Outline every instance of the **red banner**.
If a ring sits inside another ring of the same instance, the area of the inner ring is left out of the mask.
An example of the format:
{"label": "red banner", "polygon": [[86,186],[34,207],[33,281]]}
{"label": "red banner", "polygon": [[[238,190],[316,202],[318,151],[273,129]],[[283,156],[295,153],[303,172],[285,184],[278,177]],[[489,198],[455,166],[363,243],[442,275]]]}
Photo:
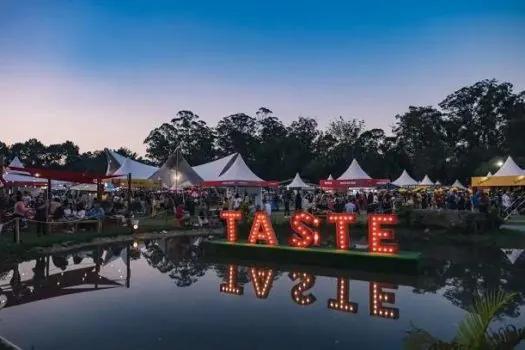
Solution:
{"label": "red banner", "polygon": [[375,187],[383,185],[390,183],[390,179],[357,179],[353,180],[320,180],[320,187],[325,188],[360,188]]}
{"label": "red banner", "polygon": [[278,187],[279,182],[273,181],[204,181],[202,184],[203,187],[237,187],[235,186],[242,187]]}

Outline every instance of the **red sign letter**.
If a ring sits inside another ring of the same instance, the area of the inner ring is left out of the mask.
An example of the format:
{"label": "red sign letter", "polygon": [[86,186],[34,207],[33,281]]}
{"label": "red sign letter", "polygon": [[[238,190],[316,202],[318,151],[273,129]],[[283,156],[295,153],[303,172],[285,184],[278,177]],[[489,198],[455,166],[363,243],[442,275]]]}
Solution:
{"label": "red sign letter", "polygon": [[249,243],[255,244],[258,240],[266,241],[268,245],[277,245],[277,240],[269,216],[266,212],[262,211],[258,211],[255,215],[248,240]]}
{"label": "red sign letter", "polygon": [[315,282],[315,276],[305,273],[289,272],[289,278],[293,281],[300,279],[300,283],[294,286],[291,291],[291,294],[293,301],[299,305],[311,305],[316,301],[316,297],[311,293],[307,295],[302,295],[305,291],[310,289],[314,286]]}
{"label": "red sign letter", "polygon": [[268,270],[252,268],[250,270],[251,278],[257,298],[263,299],[267,298],[272,287],[274,271],[270,269]]}
{"label": "red sign letter", "polygon": [[242,286],[238,286],[237,283],[237,266],[235,265],[229,265],[228,267],[227,278],[227,283],[224,283],[220,285],[220,292],[223,293],[235,295],[242,295],[244,290]]}
{"label": "red sign letter", "polygon": [[393,214],[368,214],[368,228],[369,232],[368,236],[369,246],[369,252],[376,253],[397,254],[398,250],[398,245],[395,243],[386,244],[382,244],[381,241],[385,239],[394,239],[395,235],[393,230],[385,230],[380,227],[385,224],[390,225],[397,224],[397,216]]}
{"label": "red sign letter", "polygon": [[348,224],[355,223],[357,219],[355,214],[341,213],[329,213],[326,220],[330,223],[335,223],[336,227],[336,241],[337,249],[346,250],[349,248],[349,244],[350,242]]}
{"label": "red sign letter", "polygon": [[349,279],[345,278],[337,278],[337,299],[328,299],[328,308],[331,309],[351,313],[357,313],[358,309],[358,303],[350,302],[349,287]]}
{"label": "red sign letter", "polygon": [[396,289],[399,287],[397,285],[383,284],[385,283],[370,282],[370,315],[380,317],[394,319],[399,319],[399,309],[395,308],[387,307],[383,306],[383,303],[395,304],[395,294],[392,292],[387,292],[383,291],[383,288]]}
{"label": "red sign letter", "polygon": [[320,236],[318,231],[311,228],[304,224],[310,224],[315,227],[319,227],[320,221],[317,217],[312,214],[305,212],[295,212],[291,217],[290,222],[292,229],[297,235],[292,234],[292,236],[289,241],[290,245],[297,247],[308,247],[312,245],[318,245]]}
{"label": "red sign letter", "polygon": [[239,221],[242,217],[242,212],[240,211],[228,210],[224,211],[221,211],[220,215],[221,219],[225,220],[226,222],[226,226],[227,240],[231,242],[236,242],[238,237],[237,232],[237,221]]}

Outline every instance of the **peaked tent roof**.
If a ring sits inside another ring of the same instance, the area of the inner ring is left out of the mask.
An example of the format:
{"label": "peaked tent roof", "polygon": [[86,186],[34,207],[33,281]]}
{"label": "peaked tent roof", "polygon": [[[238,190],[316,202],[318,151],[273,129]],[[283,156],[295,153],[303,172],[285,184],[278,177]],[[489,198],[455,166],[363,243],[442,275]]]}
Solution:
{"label": "peaked tent roof", "polygon": [[13,185],[26,186],[31,186],[35,185],[38,186],[47,185],[47,180],[42,178],[31,176],[29,172],[22,171],[25,169],[23,164],[17,156],[9,163],[8,168],[14,168],[12,169],[6,170],[2,177],[3,182]]}
{"label": "peaked tent roof", "polygon": [[425,175],[421,182],[420,181],[419,185],[424,186],[431,186],[435,184],[430,180],[431,179],[427,176],[429,175]]}
{"label": "peaked tent roof", "polygon": [[131,173],[132,179],[141,179],[139,180],[149,179],[159,168],[141,163],[137,161],[133,160],[129,158],[125,158],[125,161],[121,165],[112,175],[115,176],[125,176]]}
{"label": "peaked tent roof", "polygon": [[394,181],[392,182],[394,185],[402,187],[407,186],[413,186],[418,185],[418,182],[411,177],[406,170],[403,170],[402,174]]}
{"label": "peaked tent roof", "polygon": [[20,160],[18,156],[15,156],[8,166],[11,167],[20,168],[24,168],[24,166],[22,162]]}
{"label": "peaked tent roof", "polygon": [[457,178],[454,183],[453,183],[451,187],[462,189],[466,189],[466,188]]}
{"label": "peaked tent roof", "polygon": [[509,156],[505,162],[497,172],[493,175],[494,177],[505,176],[519,176],[524,174],[522,169],[515,163],[513,159]]}
{"label": "peaked tent roof", "polygon": [[106,174],[111,175],[117,171],[122,165],[126,160],[127,158],[116,152],[108,149],[106,147],[105,151],[107,159],[107,170]]}
{"label": "peaked tent roof", "polygon": [[326,179],[329,181],[334,180],[334,179],[331,174],[330,174],[328,178]]}
{"label": "peaked tent roof", "polygon": [[524,249],[516,249],[512,248],[506,249],[502,248],[501,251],[504,253],[511,264],[514,264],[520,256],[524,251]]}
{"label": "peaked tent roof", "polygon": [[441,186],[442,185],[440,181],[438,179],[435,184],[437,186]]}
{"label": "peaked tent roof", "polygon": [[363,170],[359,164],[356,159],[353,159],[350,165],[347,169],[338,179],[339,180],[347,180],[366,179],[371,179],[371,177]]}
{"label": "peaked tent roof", "polygon": [[234,160],[237,153],[234,153],[219,159],[203,164],[193,167],[197,174],[205,181],[213,181],[217,179],[221,174],[225,172],[226,169],[230,167]]}
{"label": "peaked tent roof", "polygon": [[286,187],[290,188],[310,188],[310,186],[303,181],[298,172],[295,176],[291,183]]}
{"label": "peaked tent roof", "polygon": [[491,177],[494,175],[489,171],[486,176],[487,177]]}
{"label": "peaked tent roof", "polygon": [[212,187],[227,186],[252,186],[256,187],[261,186],[274,187],[278,186],[278,182],[271,182],[263,180],[255,174],[253,172],[246,164],[241,155],[237,153],[233,159],[233,163],[219,176],[215,179],[210,181],[204,181],[203,185]]}
{"label": "peaked tent roof", "polygon": [[203,180],[197,173],[188,163],[182,155],[178,148],[157,171],[151,175],[150,179],[162,181],[163,185],[169,188],[176,188],[196,186],[201,184]]}

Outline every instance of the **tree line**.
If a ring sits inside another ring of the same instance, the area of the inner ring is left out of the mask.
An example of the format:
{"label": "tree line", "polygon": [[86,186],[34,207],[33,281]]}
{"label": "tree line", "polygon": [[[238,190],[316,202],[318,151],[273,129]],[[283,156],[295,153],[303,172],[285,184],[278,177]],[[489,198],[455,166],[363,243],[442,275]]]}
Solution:
{"label": "tree line", "polygon": [[[115,151],[126,156],[151,164],[161,165],[179,144],[183,155],[191,165],[198,165],[235,152],[241,153],[252,170],[266,180],[282,180],[292,178],[297,172],[310,181],[325,179],[330,174],[338,178],[355,157],[373,178],[395,178],[406,168],[417,180],[427,174],[435,181],[450,182],[457,178],[466,182],[472,175],[483,175],[497,170],[496,163],[510,154],[521,167],[525,166],[525,147],[522,134],[525,129],[525,91],[515,92],[512,84],[491,79],[481,81],[453,92],[436,106],[410,106],[406,112],[395,116],[395,123],[391,130],[367,129],[365,121],[355,118],[338,118],[330,122],[326,128],[319,128],[318,121],[321,117],[300,117],[288,124],[283,123],[269,108],[262,107],[253,115],[238,113],[226,116],[214,126],[209,125],[192,111],[182,110],[171,120],[150,131],[144,141],[148,152],[144,158],[124,147]],[[8,146],[0,141],[0,152],[7,160],[16,155],[28,166],[64,168],[75,171],[106,171],[106,160],[103,150],[80,153],[77,145],[70,141],[46,146],[35,138]]]}

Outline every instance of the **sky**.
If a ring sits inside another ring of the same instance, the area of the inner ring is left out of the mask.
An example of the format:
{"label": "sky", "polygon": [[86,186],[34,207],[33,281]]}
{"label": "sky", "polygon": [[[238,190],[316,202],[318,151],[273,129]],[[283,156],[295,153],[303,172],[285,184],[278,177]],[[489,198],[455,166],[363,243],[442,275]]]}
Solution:
{"label": "sky", "polygon": [[525,90],[525,2],[521,0],[364,1],[306,0],[297,1],[131,0],[0,0],[0,140],[8,144],[36,138],[47,144],[72,140],[84,151],[125,146],[141,154],[146,153],[143,141],[152,129],[172,119],[179,110],[191,110],[211,125],[227,115],[242,112],[252,115],[262,106],[269,108],[286,123],[300,116],[316,117],[322,127],[338,116],[364,119],[368,127],[391,128],[395,115],[406,111],[410,105],[435,105],[455,90],[487,78],[512,82],[517,90]]}

